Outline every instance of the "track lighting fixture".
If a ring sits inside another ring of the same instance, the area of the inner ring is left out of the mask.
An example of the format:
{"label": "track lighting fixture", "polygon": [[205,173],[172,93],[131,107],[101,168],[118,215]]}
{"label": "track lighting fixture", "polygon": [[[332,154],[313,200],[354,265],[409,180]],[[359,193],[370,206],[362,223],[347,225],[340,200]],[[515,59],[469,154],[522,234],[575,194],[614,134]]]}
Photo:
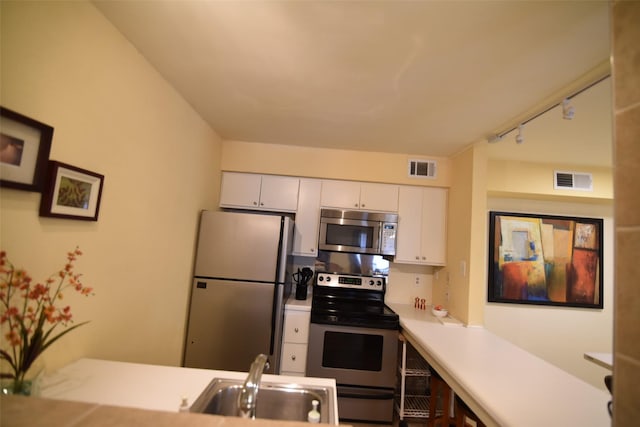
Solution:
{"label": "track lighting fixture", "polygon": [[492,135],[487,138],[487,141],[490,143],[496,143],[502,140],[502,135],[499,135],[495,134],[497,135]]}
{"label": "track lighting fixture", "polygon": [[517,144],[521,144],[524,142],[523,129],[524,124],[520,124],[518,127],[518,132],[515,138],[515,140]]}
{"label": "track lighting fixture", "polygon": [[573,118],[575,114],[575,109],[570,103],[569,99],[565,98],[562,102],[562,109],[563,119],[568,120],[574,119]]}
{"label": "track lighting fixture", "polygon": [[528,123],[560,105],[562,110],[563,119],[570,120],[574,118],[575,114],[575,108],[571,105],[570,100],[574,97],[606,79],[610,77],[608,73],[598,79],[575,92],[566,96],[563,100],[551,105],[535,114],[529,117],[518,125],[497,133],[489,135],[487,138],[487,143],[496,143],[502,140],[504,136],[505,136],[511,132],[517,130],[515,141],[518,145],[524,143],[523,127]]}

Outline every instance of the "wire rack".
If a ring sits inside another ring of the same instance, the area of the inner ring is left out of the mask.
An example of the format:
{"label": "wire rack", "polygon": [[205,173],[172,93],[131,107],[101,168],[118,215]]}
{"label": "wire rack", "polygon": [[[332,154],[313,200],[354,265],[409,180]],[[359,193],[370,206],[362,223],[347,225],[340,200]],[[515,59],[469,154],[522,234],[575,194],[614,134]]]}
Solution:
{"label": "wire rack", "polygon": [[[397,389],[399,393],[395,397],[395,407],[400,419],[409,418],[429,418],[430,414],[429,408],[430,400],[429,379],[431,375],[430,369],[428,364],[413,347],[401,336],[399,348],[399,385]],[[441,415],[442,411],[436,410],[435,416]]]}

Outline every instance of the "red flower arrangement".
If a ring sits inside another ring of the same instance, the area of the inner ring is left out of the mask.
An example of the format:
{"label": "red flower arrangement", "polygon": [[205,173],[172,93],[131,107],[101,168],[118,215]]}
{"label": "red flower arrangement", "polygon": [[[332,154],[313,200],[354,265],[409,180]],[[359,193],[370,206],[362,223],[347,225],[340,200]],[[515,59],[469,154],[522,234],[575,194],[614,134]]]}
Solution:
{"label": "red flower arrangement", "polygon": [[[63,299],[63,291],[71,289],[83,295],[93,295],[92,288],[84,286],[79,279],[81,275],[74,272],[74,262],[83,253],[77,248],[67,254],[67,262],[63,269],[51,276],[43,283],[34,283],[25,270],[16,268],[7,258],[5,251],[0,251],[0,327],[3,337],[0,353],[0,361],[6,361],[11,369],[11,373],[2,374],[3,378],[9,378],[12,382],[11,391],[15,394],[29,394],[30,390],[25,381],[25,375],[36,360],[46,349],[63,336],[88,322],[84,322],[68,327],[73,322],[70,306],[59,307],[55,304]],[[66,328],[53,333],[60,324]]]}

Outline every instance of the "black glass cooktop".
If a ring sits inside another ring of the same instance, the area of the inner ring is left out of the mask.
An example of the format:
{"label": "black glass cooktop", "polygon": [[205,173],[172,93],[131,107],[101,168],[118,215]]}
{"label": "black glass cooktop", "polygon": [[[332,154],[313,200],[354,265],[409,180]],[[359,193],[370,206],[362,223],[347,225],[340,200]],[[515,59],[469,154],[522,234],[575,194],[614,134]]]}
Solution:
{"label": "black glass cooktop", "polygon": [[364,327],[387,329],[399,329],[399,316],[383,303],[383,295],[379,294],[367,295],[363,292],[328,289],[314,289],[311,312],[311,323]]}

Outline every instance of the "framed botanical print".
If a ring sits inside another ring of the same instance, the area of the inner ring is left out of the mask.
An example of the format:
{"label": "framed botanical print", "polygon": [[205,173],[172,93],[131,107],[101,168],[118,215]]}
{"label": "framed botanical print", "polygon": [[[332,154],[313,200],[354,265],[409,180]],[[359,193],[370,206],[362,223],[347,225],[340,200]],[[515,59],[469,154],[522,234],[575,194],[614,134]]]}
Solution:
{"label": "framed botanical print", "polygon": [[49,161],[49,178],[41,199],[40,216],[97,221],[99,210],[104,179],[103,175],[56,161]]}
{"label": "framed botanical print", "polygon": [[39,192],[43,189],[54,129],[50,126],[0,106],[0,186],[28,191]]}

